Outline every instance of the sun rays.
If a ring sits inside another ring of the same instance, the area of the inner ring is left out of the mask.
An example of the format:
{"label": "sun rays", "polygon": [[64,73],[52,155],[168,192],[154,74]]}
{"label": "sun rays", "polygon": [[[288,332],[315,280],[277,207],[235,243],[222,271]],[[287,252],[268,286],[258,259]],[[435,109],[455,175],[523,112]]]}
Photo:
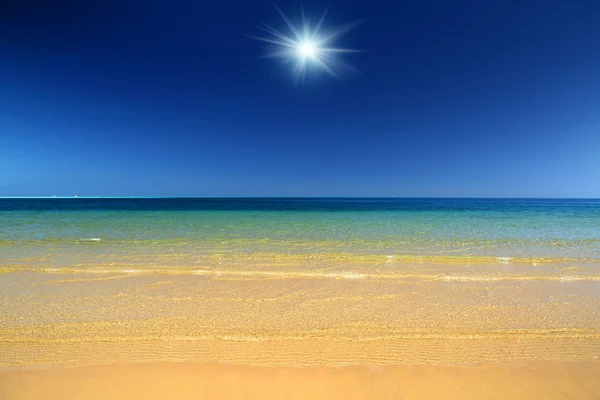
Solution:
{"label": "sun rays", "polygon": [[329,4],[315,25],[306,16],[303,9],[301,9],[301,26],[296,25],[282,12],[280,8],[274,5],[290,32],[287,34],[265,23],[258,26],[264,36],[249,35],[252,38],[267,43],[272,47],[263,57],[280,59],[287,64],[292,64],[291,70],[296,85],[305,78],[308,69],[314,69],[323,71],[334,77],[339,78],[342,73],[356,69],[341,57],[345,53],[358,53],[362,50],[339,47],[335,47],[335,42],[359,24],[357,22],[329,29],[325,28],[325,19],[329,9]]}

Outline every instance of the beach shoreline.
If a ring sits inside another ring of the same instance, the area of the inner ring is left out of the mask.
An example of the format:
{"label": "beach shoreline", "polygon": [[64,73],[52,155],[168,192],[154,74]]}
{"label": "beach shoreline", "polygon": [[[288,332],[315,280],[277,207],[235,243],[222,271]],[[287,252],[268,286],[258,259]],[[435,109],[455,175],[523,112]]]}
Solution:
{"label": "beach shoreline", "polygon": [[0,330],[0,371],[44,367],[49,368],[145,362],[227,363],[279,367],[337,367],[349,365],[382,366],[398,364],[469,365],[485,362],[544,361],[576,362],[597,360],[600,355],[600,296],[596,280],[565,281],[557,280],[424,280],[312,277],[219,276],[209,275],[53,273],[27,271],[0,274],[3,301],[0,308],[5,318]]}
{"label": "beach shoreline", "polygon": [[348,210],[345,202],[333,205],[346,211],[276,211],[278,205],[266,210],[229,211],[178,210],[172,200],[162,211],[142,200],[105,209],[10,210],[2,215],[0,271],[0,399],[153,398],[412,398],[595,398],[600,384],[600,282],[596,204],[531,203],[459,201],[431,206],[383,202],[410,209],[393,213],[377,202],[372,211]]}

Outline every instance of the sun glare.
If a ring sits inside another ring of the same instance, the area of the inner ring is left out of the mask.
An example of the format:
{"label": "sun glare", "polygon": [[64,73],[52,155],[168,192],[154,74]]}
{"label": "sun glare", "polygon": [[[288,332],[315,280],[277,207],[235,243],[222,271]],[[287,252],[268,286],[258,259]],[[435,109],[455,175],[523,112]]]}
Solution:
{"label": "sun glare", "polygon": [[292,72],[297,83],[305,77],[307,68],[312,67],[322,70],[337,78],[341,72],[353,69],[351,65],[342,60],[341,54],[361,52],[358,50],[336,47],[331,44],[359,24],[353,23],[330,29],[324,26],[325,19],[329,7],[327,7],[319,20],[315,24],[302,12],[301,25],[295,25],[276,5],[275,7],[289,29],[288,35],[267,24],[257,27],[268,36],[250,36],[250,37],[273,45],[273,50],[264,56],[270,58],[280,58],[293,65]]}
{"label": "sun glare", "polygon": [[317,53],[317,49],[313,42],[307,41],[305,41],[299,45],[297,49],[298,53],[299,56],[303,58],[313,58],[315,57]]}

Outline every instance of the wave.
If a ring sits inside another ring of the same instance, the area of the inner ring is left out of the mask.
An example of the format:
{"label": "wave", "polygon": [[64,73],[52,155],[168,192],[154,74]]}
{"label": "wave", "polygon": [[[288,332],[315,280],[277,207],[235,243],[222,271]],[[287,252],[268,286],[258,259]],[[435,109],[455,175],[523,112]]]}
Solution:
{"label": "wave", "polygon": [[0,268],[0,273],[30,272],[60,274],[113,275],[119,276],[144,275],[192,275],[210,278],[221,278],[238,280],[257,279],[309,279],[370,280],[423,281],[470,282],[532,281],[575,282],[579,281],[600,282],[600,271],[596,274],[566,274],[548,273],[544,274],[518,273],[477,273],[465,274],[386,272],[360,271],[294,271],[223,269],[195,269],[173,268],[147,268],[141,269],[125,268],[44,268],[17,266]]}
{"label": "wave", "polygon": [[[432,254],[399,253],[395,254],[382,254],[363,252],[343,251],[318,251],[314,252],[302,251],[260,251],[262,250],[249,251],[229,249],[215,249],[199,247],[192,249],[172,247],[168,249],[154,248],[149,249],[136,247],[126,248],[103,248],[103,253],[91,261],[97,264],[109,258],[114,263],[125,263],[140,260],[151,259],[153,264],[166,260],[180,259],[184,262],[191,260],[209,260],[217,262],[251,262],[259,260],[264,263],[268,264],[304,262],[305,260],[330,262],[387,264],[394,263],[471,264],[541,264],[588,263],[600,263],[600,257],[543,256],[484,255],[478,254],[449,254],[439,251]],[[20,250],[16,250],[11,257],[14,260],[45,261],[47,256],[45,251],[37,251],[38,256],[34,256],[30,253],[22,254]],[[65,259],[75,255],[88,255],[88,252],[79,253],[74,250],[60,248],[52,251],[52,257],[59,257],[63,254]],[[100,238],[86,238],[79,241],[97,243],[105,240]]]}

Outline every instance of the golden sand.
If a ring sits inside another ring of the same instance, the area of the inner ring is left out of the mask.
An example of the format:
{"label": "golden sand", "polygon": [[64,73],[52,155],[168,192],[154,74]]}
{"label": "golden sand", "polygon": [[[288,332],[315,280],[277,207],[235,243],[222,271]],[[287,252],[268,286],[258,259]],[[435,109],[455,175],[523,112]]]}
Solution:
{"label": "golden sand", "polygon": [[50,398],[232,398],[386,398],[599,398],[600,378],[600,281],[595,273],[565,266],[539,268],[509,265],[493,268],[453,265],[445,269],[427,263],[388,268],[371,264],[369,268],[336,267],[304,269],[244,268],[228,265],[191,273],[147,272],[115,266],[111,270],[90,272],[8,271],[0,274],[0,399]]}
{"label": "golden sand", "polygon": [[600,355],[600,293],[597,281],[564,282],[544,280],[478,281],[412,280],[316,277],[310,278],[281,278],[151,274],[58,274],[35,272],[0,273],[2,291],[0,337],[0,368],[7,369],[34,366],[66,366],[108,363],[165,361],[224,362],[290,366],[413,363],[457,364],[490,361],[531,360],[592,360]]}
{"label": "golden sand", "polygon": [[372,367],[359,366],[341,367],[327,367],[317,366],[304,368],[284,367],[260,367],[220,364],[159,363],[81,367],[53,370],[6,372],[0,374],[0,398],[13,400],[64,399],[112,400],[121,399],[247,399],[329,399],[510,399],[600,399],[600,363],[564,363],[538,362],[497,365],[473,366],[433,366],[429,365]]}

